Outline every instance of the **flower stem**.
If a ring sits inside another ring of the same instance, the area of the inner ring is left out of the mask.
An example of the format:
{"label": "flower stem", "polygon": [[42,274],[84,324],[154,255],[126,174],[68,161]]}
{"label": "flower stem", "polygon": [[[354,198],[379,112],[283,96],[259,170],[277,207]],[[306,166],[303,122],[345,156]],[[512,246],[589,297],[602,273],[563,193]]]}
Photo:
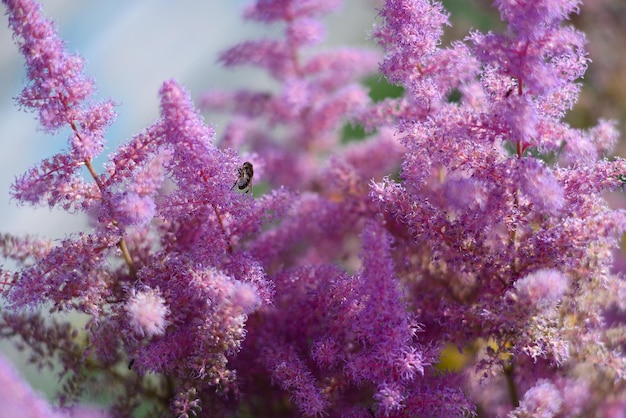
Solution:
{"label": "flower stem", "polygon": [[509,397],[510,397],[513,408],[517,408],[519,405],[519,399],[514,379],[514,368],[513,363],[509,363],[503,367],[505,378],[506,376],[507,385],[509,393]]}

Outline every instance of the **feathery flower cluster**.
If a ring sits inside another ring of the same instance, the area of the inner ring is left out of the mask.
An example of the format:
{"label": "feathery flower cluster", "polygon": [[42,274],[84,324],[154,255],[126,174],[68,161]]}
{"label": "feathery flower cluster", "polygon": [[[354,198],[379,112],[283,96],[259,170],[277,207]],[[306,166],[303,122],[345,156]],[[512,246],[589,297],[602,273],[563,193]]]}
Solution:
{"label": "feathery flower cluster", "polygon": [[[32,362],[43,367],[59,361],[63,383],[59,399],[64,408],[106,387],[111,416],[126,416],[148,408],[147,414],[183,416],[460,416],[591,416],[626,409],[626,335],[623,324],[626,289],[622,275],[612,269],[613,255],[626,228],[626,211],[610,209],[602,194],[623,188],[626,160],[609,158],[618,137],[614,122],[602,121],[589,130],[574,129],[562,119],[575,103],[588,62],[584,35],[563,22],[579,9],[579,0],[495,1],[506,28],[502,33],[472,32],[463,40],[441,45],[448,12],[435,0],[385,0],[372,34],[383,52],[354,49],[320,50],[323,34],[321,17],[339,7],[339,0],[257,0],[245,11],[244,18],[284,28],[284,37],[244,42],[224,52],[219,59],[226,67],[255,66],[275,79],[277,88],[205,93],[199,103],[204,111],[229,113],[233,116],[221,139],[203,121],[186,91],[175,81],[164,82],[159,93],[161,117],[114,152],[101,173],[91,162],[103,149],[106,128],[114,118],[112,102],[92,103],[93,83],[83,72],[81,58],[67,53],[53,26],[34,0],[3,0],[17,43],[26,60],[29,82],[17,101],[22,108],[36,112],[45,131],[69,130],[68,151],[49,158],[17,179],[11,191],[18,202],[64,207],[67,211],[87,211],[94,227],[55,244],[35,237],[0,236],[2,255],[17,267],[3,270],[5,308],[0,330],[33,350]],[[403,95],[374,102],[361,81],[379,71],[391,83],[402,87]],[[255,180],[271,191],[259,196],[234,189],[245,160],[253,163]],[[63,311],[82,312],[90,317],[84,330],[46,315]],[[342,133],[349,122],[369,130],[364,139],[347,142]],[[42,416],[57,416],[49,406],[37,399]],[[458,348],[464,352],[456,362],[448,357]],[[0,377],[17,380],[12,373],[0,369]]]}
{"label": "feathery flower cluster", "polygon": [[146,335],[150,337],[157,335],[162,335],[165,331],[167,323],[166,317],[168,313],[168,309],[165,305],[164,299],[153,289],[148,288],[138,291],[132,290],[132,294],[126,303],[125,308],[129,318],[128,320],[130,327],[134,328],[136,333],[142,336]]}

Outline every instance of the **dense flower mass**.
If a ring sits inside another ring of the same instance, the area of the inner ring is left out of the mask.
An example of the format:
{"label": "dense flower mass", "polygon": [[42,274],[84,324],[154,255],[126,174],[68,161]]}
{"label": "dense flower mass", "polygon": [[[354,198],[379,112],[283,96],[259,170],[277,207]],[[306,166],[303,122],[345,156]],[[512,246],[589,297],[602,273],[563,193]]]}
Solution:
{"label": "dense flower mass", "polygon": [[[244,11],[244,18],[282,28],[283,36],[244,42],[222,53],[219,61],[227,67],[252,66],[266,72],[277,84],[270,89],[204,92],[198,104],[204,112],[225,112],[232,117],[221,138],[205,123],[187,91],[177,81],[164,81],[159,92],[160,118],[111,153],[102,173],[92,163],[104,149],[104,136],[115,115],[111,101],[93,102],[94,82],[84,74],[81,57],[70,54],[35,0],[3,0],[16,42],[26,61],[28,83],[17,100],[20,107],[36,113],[45,132],[69,131],[67,150],[49,158],[14,180],[11,193],[18,202],[87,212],[92,226],[59,242],[0,234],[0,251],[13,269],[2,267],[4,305],[0,331],[31,350],[30,360],[39,367],[60,367],[59,410],[36,397],[1,360],[0,378],[7,382],[0,394],[12,409],[27,408],[45,417],[105,413],[75,406],[106,389],[104,408],[110,416],[173,416],[492,417],[620,416],[626,409],[626,334],[624,330],[626,285],[612,258],[626,229],[626,211],[609,207],[604,195],[626,184],[626,160],[611,156],[618,137],[614,122],[603,120],[586,131],[568,125],[563,118],[576,102],[588,63],[584,34],[565,22],[580,6],[579,0],[495,1],[504,29],[485,33],[474,31],[460,41],[441,42],[450,17],[441,3],[433,0],[385,0],[371,35],[382,49],[321,49],[324,27],[321,18],[341,6],[339,0],[257,0]],[[400,87],[399,93],[373,98],[362,79],[373,76]],[[88,315],[87,325],[77,326],[58,313],[69,311]],[[357,140],[346,134],[349,123],[363,130]]]}

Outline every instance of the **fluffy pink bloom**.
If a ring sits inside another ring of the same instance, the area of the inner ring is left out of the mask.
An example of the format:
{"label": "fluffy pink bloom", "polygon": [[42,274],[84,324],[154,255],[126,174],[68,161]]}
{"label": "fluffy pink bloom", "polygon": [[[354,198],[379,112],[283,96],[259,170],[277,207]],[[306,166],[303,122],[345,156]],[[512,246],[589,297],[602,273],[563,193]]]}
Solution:
{"label": "fluffy pink bloom", "polygon": [[138,290],[133,289],[124,307],[131,327],[138,336],[150,338],[154,336],[158,336],[163,334],[168,323],[167,318],[170,312],[166,302],[160,294],[159,290],[146,287]]}
{"label": "fluffy pink bloom", "polygon": [[536,210],[555,215],[562,209],[565,204],[565,199],[563,187],[558,182],[554,174],[538,160],[534,159],[523,159],[518,166],[521,186],[521,189],[535,206]]}
{"label": "fluffy pink bloom", "polygon": [[448,24],[448,17],[440,3],[434,3],[427,0],[404,0],[402,1],[387,1],[381,12],[381,16],[384,20],[384,25],[375,29],[374,36],[383,47],[389,51],[382,65],[382,69],[388,78],[394,83],[405,82],[410,73],[417,77],[415,65],[427,56],[436,52],[439,40],[443,33],[444,26]]}
{"label": "fluffy pink bloom", "polygon": [[16,101],[26,109],[38,112],[39,121],[46,132],[55,133],[64,127],[72,129],[69,141],[69,152],[56,155],[43,161],[39,166],[31,169],[15,181],[12,187],[12,196],[20,201],[35,204],[48,203],[51,207],[61,203],[65,209],[87,210],[93,200],[99,197],[99,191],[95,184],[89,184],[83,180],[80,169],[103,150],[105,128],[115,119],[112,101],[93,104],[90,100],[94,89],[93,82],[84,74],[82,57],[68,53],[57,33],[55,25],[43,15],[39,4],[32,0],[6,0],[9,23],[17,43],[26,60],[28,83]]}
{"label": "fluffy pink bloom", "polygon": [[600,119],[597,125],[590,130],[590,135],[594,142],[600,155],[612,153],[619,139],[620,134],[617,129],[615,121]]}
{"label": "fluffy pink bloom", "polygon": [[237,282],[233,287],[231,291],[230,298],[234,306],[245,314],[249,314],[256,310],[261,305],[262,301],[256,289],[248,283]]}
{"label": "fluffy pink bloom", "polygon": [[494,3],[499,9],[502,19],[508,22],[512,30],[519,34],[525,33],[539,31],[545,28],[550,28],[568,17],[571,13],[578,12],[579,5],[582,3],[581,0],[542,0],[530,2],[521,2],[517,0],[498,0]]}
{"label": "fluffy pink bloom", "polygon": [[21,51],[26,58],[27,76],[32,82],[25,87],[19,100],[21,106],[38,110],[41,123],[46,130],[53,132],[63,126],[72,123],[77,115],[75,109],[92,94],[94,89],[92,81],[83,74],[83,61],[80,57],[70,54],[66,51],[53,23],[45,18],[38,3],[28,0],[6,0],[5,2],[9,12],[9,23],[12,28]]}
{"label": "fluffy pink bloom", "polygon": [[401,409],[404,399],[401,392],[398,388],[391,384],[383,383],[378,389],[374,396],[380,409],[384,415],[388,416]]}
{"label": "fluffy pink bloom", "polygon": [[519,296],[524,298],[525,303],[531,303],[539,308],[552,306],[561,299],[568,290],[569,286],[569,279],[561,272],[554,269],[543,269],[534,272],[518,280],[515,284],[515,288]]}
{"label": "fluffy pink bloom", "polygon": [[[103,149],[104,131],[114,116],[111,102],[92,103],[93,83],[83,74],[81,58],[67,53],[53,27],[34,0],[3,0],[18,46],[26,59],[28,83],[17,103],[38,113],[44,131],[55,132],[63,126],[71,132],[67,148],[16,179],[12,192],[19,202],[54,205],[90,214],[90,228],[55,242],[0,234],[2,294],[8,300],[0,318],[0,333],[32,348],[31,361],[42,368],[59,358],[63,382],[61,402],[71,403],[94,388],[111,387],[111,413],[127,417],[150,402],[157,415],[256,416],[470,416],[476,412],[505,416],[586,416],[623,409],[626,390],[623,278],[611,271],[612,258],[626,229],[626,211],[611,209],[602,194],[625,188],[626,160],[608,157],[618,136],[610,121],[582,131],[563,120],[580,93],[578,81],[588,65],[584,35],[563,22],[579,6],[577,0],[495,1],[505,26],[501,32],[473,33],[459,41],[441,42],[449,18],[441,3],[431,0],[384,0],[373,35],[383,53],[352,48],[322,51],[323,15],[339,6],[338,0],[257,0],[247,9],[246,18],[281,27],[281,35],[239,43],[222,54],[219,61],[228,67],[254,66],[273,78],[273,85],[244,91],[206,93],[200,102],[206,111],[232,114],[221,139],[204,122],[189,93],[175,80],[164,81],[159,92],[159,119],[113,152],[101,174],[91,162]],[[442,349],[453,344],[463,351],[462,370],[440,371]],[[254,164],[253,194],[235,190],[244,160]],[[51,314],[73,310],[90,315],[86,326],[78,329]],[[378,71],[398,88],[381,98],[374,80]],[[33,408],[48,409],[27,393]],[[36,315],[21,307],[41,308]]]}
{"label": "fluffy pink bloom", "polygon": [[431,364],[424,361],[424,355],[414,347],[405,350],[398,360],[396,366],[401,377],[405,380],[414,380],[418,375],[423,377],[425,368]]}
{"label": "fluffy pink bloom", "polygon": [[153,200],[150,196],[139,196],[138,194],[131,192],[119,194],[112,199],[113,210],[116,220],[122,224],[128,226],[139,225],[143,225],[150,222],[155,212],[155,204]]}
{"label": "fluffy pink bloom", "polygon": [[539,380],[536,385],[529,389],[524,395],[520,403],[520,406],[509,414],[510,417],[521,418],[554,418],[560,412],[563,401],[561,395],[555,385],[547,380]]}

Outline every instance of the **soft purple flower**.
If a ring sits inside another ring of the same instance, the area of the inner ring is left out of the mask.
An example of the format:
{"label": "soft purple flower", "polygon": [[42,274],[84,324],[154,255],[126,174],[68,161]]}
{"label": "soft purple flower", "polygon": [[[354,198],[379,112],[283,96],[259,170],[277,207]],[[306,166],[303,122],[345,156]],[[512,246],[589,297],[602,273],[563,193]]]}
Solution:
{"label": "soft purple flower", "polygon": [[39,4],[29,0],[4,0],[9,12],[9,23],[14,32],[19,47],[26,59],[27,75],[31,83],[25,87],[19,99],[20,105],[38,111],[42,126],[48,131],[53,132],[65,125],[69,125],[81,119],[77,112],[78,108],[92,93],[94,89],[93,82],[83,74],[83,61],[79,56],[69,54],[64,48],[63,42],[57,34],[55,25],[51,21],[44,18]]}
{"label": "soft purple flower", "polygon": [[145,336],[149,338],[154,336],[158,336],[163,334],[167,325],[167,318],[169,311],[164,299],[160,295],[159,289],[146,288],[137,290],[133,289],[129,298],[124,307],[127,314],[130,327],[141,337]]}
{"label": "soft purple flower", "polygon": [[268,347],[264,356],[271,367],[271,371],[272,378],[284,389],[290,392],[299,408],[306,416],[312,416],[323,414],[323,412],[328,405],[327,397],[318,389],[315,383],[314,378],[302,360],[297,357],[289,348],[283,347],[279,344],[274,344],[274,347]]}
{"label": "soft purple flower", "polygon": [[576,416],[582,413],[590,402],[591,394],[589,381],[579,378],[575,378],[571,379],[565,379],[555,382],[559,388],[563,401],[562,408],[564,415]]}
{"label": "soft purple flower", "polygon": [[287,33],[287,37],[291,45],[310,45],[319,43],[324,38],[324,29],[319,20],[307,18],[302,18],[295,21],[290,26]]}
{"label": "soft purple flower", "polygon": [[392,385],[386,384],[388,383],[383,383],[374,395],[374,398],[377,402],[382,412],[385,416],[389,416],[398,410],[402,409],[404,399],[400,390]]}
{"label": "soft purple flower", "polygon": [[555,386],[550,382],[546,380],[539,380],[537,384],[526,392],[520,403],[520,406],[514,410],[509,415],[510,417],[521,418],[525,417],[529,418],[533,417],[542,418],[553,418],[560,412],[563,401],[559,392]]}
{"label": "soft purple flower", "polygon": [[486,209],[489,198],[489,191],[485,184],[478,180],[467,178],[461,176],[458,178],[450,178],[445,184],[445,198],[447,203],[452,208],[461,211],[480,211]]}
{"label": "soft purple flower", "polygon": [[424,373],[425,367],[430,365],[430,363],[424,361],[424,355],[414,347],[409,347],[398,360],[397,366],[400,375],[402,379],[409,380],[415,379],[418,375],[423,377]]}
{"label": "soft purple flower", "polygon": [[121,224],[129,226],[136,225],[142,225],[150,222],[155,212],[155,204],[153,200],[150,196],[141,196],[132,192],[119,194],[111,199],[111,203],[114,207],[113,210],[115,217]]}
{"label": "soft purple flower", "polygon": [[262,303],[258,291],[251,284],[243,282],[239,282],[234,284],[230,295],[233,306],[239,308],[245,314],[249,314],[255,311]]}
{"label": "soft purple flower", "polygon": [[497,0],[495,4],[499,9],[502,19],[509,23],[511,30],[519,34],[530,33],[554,26],[566,19],[570,14],[578,11],[581,0],[541,0],[530,3],[522,2],[515,0]]}
{"label": "soft purple flower", "polygon": [[536,209],[551,214],[556,214],[562,209],[565,204],[565,199],[563,187],[558,182],[554,174],[543,165],[537,159],[524,159],[519,163],[520,188],[533,204],[535,205]]}
{"label": "soft purple flower", "polygon": [[530,303],[540,308],[551,306],[560,300],[567,291],[569,286],[569,280],[564,274],[557,270],[551,269],[544,269],[532,273],[516,281],[515,288],[518,295],[523,299],[522,303]]}
{"label": "soft purple flower", "polygon": [[[72,129],[69,139],[69,152],[46,159],[37,167],[33,168],[16,180],[12,187],[12,196],[20,201],[35,204],[46,202],[51,207],[61,203],[65,209],[84,210],[89,208],[93,200],[99,197],[98,183],[89,184],[82,179],[80,168],[84,166],[91,170],[91,159],[103,150],[105,129],[115,118],[112,101],[93,103],[91,97],[94,91],[93,82],[83,73],[83,60],[78,56],[69,54],[65,49],[53,23],[45,18],[38,3],[31,0],[6,0],[10,26],[14,32],[15,39],[26,60],[27,76],[30,81],[17,99],[18,103],[26,109],[38,112],[39,120],[45,131],[54,133],[64,127]],[[91,171],[92,177],[97,174]]]}
{"label": "soft purple flower", "polygon": [[[26,60],[28,83],[17,103],[36,112],[46,132],[69,130],[68,148],[17,178],[11,192],[19,202],[57,206],[89,214],[89,228],[58,241],[0,234],[0,253],[9,262],[0,271],[6,305],[0,321],[0,333],[32,349],[31,363],[50,368],[52,358],[59,360],[62,404],[72,404],[95,388],[110,387],[110,413],[123,417],[151,405],[155,414],[181,416],[443,416],[555,416],[610,414],[626,405],[626,342],[622,322],[626,284],[611,266],[626,227],[626,211],[611,209],[604,194],[625,188],[626,159],[609,158],[618,136],[613,122],[601,120],[595,128],[574,129],[563,118],[575,105],[588,61],[584,35],[564,22],[580,4],[579,0],[495,1],[504,25],[502,32],[472,32],[462,41],[441,42],[449,16],[439,2],[428,0],[385,0],[372,34],[383,52],[350,48],[322,50],[323,16],[340,6],[337,0],[257,0],[244,12],[247,19],[280,26],[280,36],[245,41],[221,53],[220,62],[229,67],[254,66],[273,78],[273,87],[203,93],[199,103],[205,111],[231,114],[221,138],[206,124],[188,92],[177,80],[164,81],[159,91],[160,114],[156,121],[112,152],[101,173],[92,161],[104,148],[104,131],[114,118],[113,102],[93,103],[94,83],[84,75],[81,58],[66,53],[55,29],[34,0],[4,0],[17,43]],[[399,97],[376,98],[361,82],[379,69],[386,80],[401,87]],[[67,311],[88,315],[86,326],[76,327],[54,314]],[[245,160],[255,167],[250,189],[238,190]],[[29,407],[56,414],[18,383]],[[458,364],[441,357],[454,345],[461,352]],[[348,123],[364,129],[361,139],[345,135]]]}

